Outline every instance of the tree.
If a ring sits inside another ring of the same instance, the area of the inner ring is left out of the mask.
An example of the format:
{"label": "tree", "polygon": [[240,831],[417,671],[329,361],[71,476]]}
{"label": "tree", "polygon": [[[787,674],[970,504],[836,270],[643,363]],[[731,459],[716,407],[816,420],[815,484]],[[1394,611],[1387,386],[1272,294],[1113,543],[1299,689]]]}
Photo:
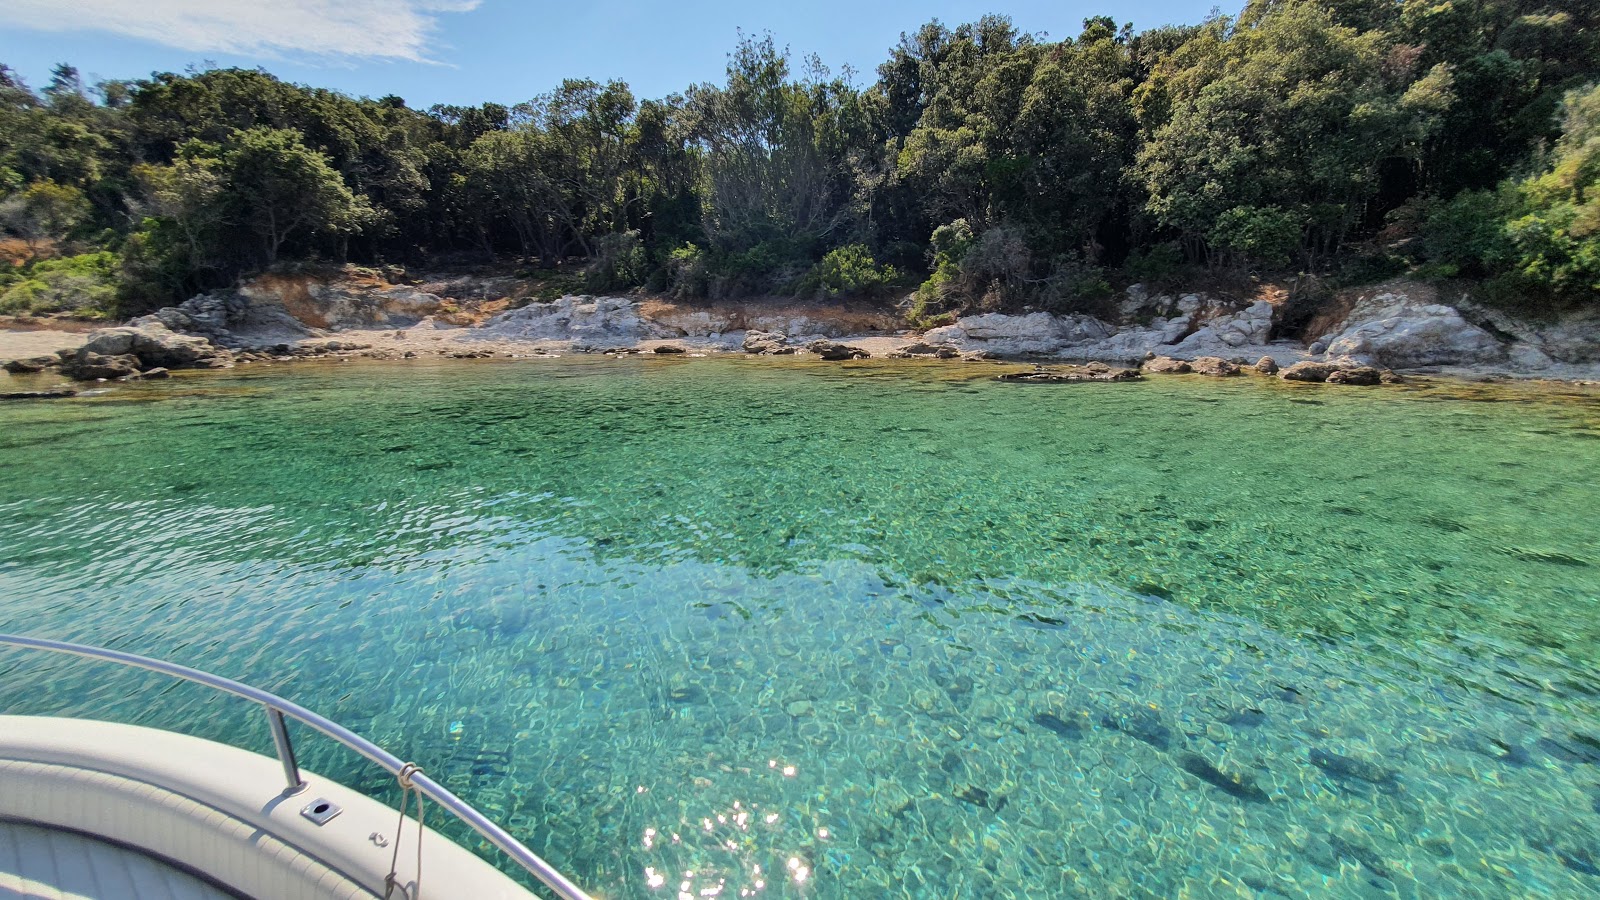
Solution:
{"label": "tree", "polygon": [[1509,223],[1509,233],[1517,254],[1516,268],[1523,276],[1560,294],[1593,296],[1600,291],[1600,86],[1573,92],[1565,99],[1561,135],[1541,172],[1519,183],[1516,188],[1521,204],[1520,214]]}
{"label": "tree", "polygon": [[308,148],[294,131],[258,127],[235,133],[224,149],[221,166],[224,187],[221,193],[230,213],[229,220],[258,237],[262,261],[269,265],[276,262],[284,245],[291,240],[319,236],[343,236],[358,232],[373,212],[365,200],[355,197],[323,154]]}
{"label": "tree", "polygon": [[62,240],[75,228],[86,220],[90,211],[89,204],[81,191],[74,187],[47,180],[33,183],[0,202],[0,226],[7,232],[21,239],[27,247],[30,259],[37,259],[45,242]]}
{"label": "tree", "polygon": [[1392,39],[1380,32],[1361,33],[1335,23],[1325,7],[1304,1],[1271,5],[1236,24],[1217,19],[1166,60],[1137,91],[1135,101],[1147,139],[1133,171],[1148,195],[1144,209],[1160,224],[1176,230],[1192,256],[1218,265],[1254,255],[1254,247],[1282,248],[1285,234],[1296,234],[1308,266],[1330,256],[1365,218],[1385,161],[1415,157],[1451,100],[1449,71],[1439,66],[1419,74],[1414,58],[1395,54]]}

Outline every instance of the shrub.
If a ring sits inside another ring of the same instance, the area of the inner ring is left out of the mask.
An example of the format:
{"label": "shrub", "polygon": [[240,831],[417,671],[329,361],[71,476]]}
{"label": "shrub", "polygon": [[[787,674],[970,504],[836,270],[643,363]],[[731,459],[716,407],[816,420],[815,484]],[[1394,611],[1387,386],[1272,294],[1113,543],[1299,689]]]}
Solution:
{"label": "shrub", "polygon": [[1162,282],[1177,275],[1183,267],[1185,260],[1181,247],[1173,241],[1154,245],[1143,251],[1136,250],[1130,253],[1123,266],[1125,272],[1132,278],[1143,281]]}
{"label": "shrub", "polygon": [[1446,201],[1432,201],[1427,204],[1422,227],[1422,245],[1429,262],[1429,272],[1447,277],[1457,274],[1487,275],[1504,270],[1514,253],[1506,227],[1509,198],[1491,191],[1465,191]]}
{"label": "shrub", "polygon": [[17,315],[67,313],[88,318],[105,318],[113,313],[116,302],[115,276],[118,266],[116,255],[108,251],[92,253],[36,262],[17,273],[0,276],[0,312]]}
{"label": "shrub", "polygon": [[600,237],[594,243],[594,256],[585,272],[585,285],[588,290],[599,292],[635,287],[644,282],[648,267],[648,258],[638,231],[632,230],[626,232],[607,234]]}
{"label": "shrub", "polygon": [[709,286],[709,275],[703,250],[692,243],[686,243],[683,247],[676,249],[669,254],[664,267],[666,274],[666,286],[671,295],[679,299],[701,298],[706,296]]}
{"label": "shrub", "polygon": [[878,265],[865,245],[853,244],[830,251],[800,280],[797,293],[819,295],[831,298],[844,294],[871,290],[883,287],[897,278],[898,274],[894,267]]}

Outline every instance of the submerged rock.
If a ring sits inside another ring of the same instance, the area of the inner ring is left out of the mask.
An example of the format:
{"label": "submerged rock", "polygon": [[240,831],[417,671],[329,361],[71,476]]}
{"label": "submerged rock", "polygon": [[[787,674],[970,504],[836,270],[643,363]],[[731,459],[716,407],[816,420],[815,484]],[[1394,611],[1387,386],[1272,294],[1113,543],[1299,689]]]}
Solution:
{"label": "submerged rock", "polygon": [[1080,740],[1083,736],[1083,731],[1081,727],[1076,721],[1064,720],[1052,713],[1046,712],[1040,712],[1033,715],[1031,721],[1041,727],[1064,739],[1073,740]]}
{"label": "submerged rock", "polygon": [[1163,751],[1169,750],[1172,742],[1172,732],[1161,720],[1160,716],[1153,710],[1137,707],[1119,711],[1109,711],[1103,714],[1100,721],[1102,726],[1119,732],[1139,740]]}
{"label": "submerged rock", "polygon": [[1359,780],[1389,790],[1398,789],[1398,772],[1367,761],[1312,747],[1308,754],[1309,761],[1329,775],[1336,778]]}
{"label": "submerged rock", "polygon": [[1096,382],[1124,382],[1141,380],[1142,376],[1137,369],[1114,368],[1101,364],[1092,363],[1081,367],[1072,366],[1048,370],[1036,366],[1034,371],[1008,373],[997,376],[997,380],[1006,382],[1027,383],[1073,383]]}
{"label": "submerged rock", "polygon": [[1179,756],[1179,767],[1233,797],[1251,802],[1269,802],[1269,796],[1254,784],[1253,779],[1246,775],[1224,773],[1203,757],[1192,753],[1184,753]]}
{"label": "submerged rock", "polygon": [[13,401],[68,398],[76,395],[77,391],[69,389],[10,392],[0,392],[0,401]]}

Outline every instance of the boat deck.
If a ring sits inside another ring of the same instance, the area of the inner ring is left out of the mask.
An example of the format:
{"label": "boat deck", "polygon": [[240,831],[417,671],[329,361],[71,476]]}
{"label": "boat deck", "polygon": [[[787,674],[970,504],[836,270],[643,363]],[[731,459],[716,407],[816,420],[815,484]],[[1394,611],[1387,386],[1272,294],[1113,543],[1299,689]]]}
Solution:
{"label": "boat deck", "polygon": [[0,820],[0,900],[182,900],[231,900],[235,896],[154,857],[75,833]]}

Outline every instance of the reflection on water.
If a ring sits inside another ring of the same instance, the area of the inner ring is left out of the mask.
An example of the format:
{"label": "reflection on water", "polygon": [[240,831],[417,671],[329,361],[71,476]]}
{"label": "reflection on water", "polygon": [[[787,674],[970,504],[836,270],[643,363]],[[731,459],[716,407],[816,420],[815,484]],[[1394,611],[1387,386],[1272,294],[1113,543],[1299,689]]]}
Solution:
{"label": "reflection on water", "polygon": [[[608,897],[1575,896],[1600,892],[1599,561],[1594,550],[1600,406],[1585,393],[1548,401],[1477,388],[1349,391],[1184,380],[1039,390],[982,381],[965,368],[779,366],[717,360],[565,361],[233,375],[140,388],[147,404],[74,403],[0,410],[1,628],[154,652],[285,692],[418,762],[582,882]],[[10,711],[107,714],[269,748],[257,712],[142,675],[0,655],[0,696]],[[381,794],[384,780],[319,742],[303,742],[307,764]]]}

